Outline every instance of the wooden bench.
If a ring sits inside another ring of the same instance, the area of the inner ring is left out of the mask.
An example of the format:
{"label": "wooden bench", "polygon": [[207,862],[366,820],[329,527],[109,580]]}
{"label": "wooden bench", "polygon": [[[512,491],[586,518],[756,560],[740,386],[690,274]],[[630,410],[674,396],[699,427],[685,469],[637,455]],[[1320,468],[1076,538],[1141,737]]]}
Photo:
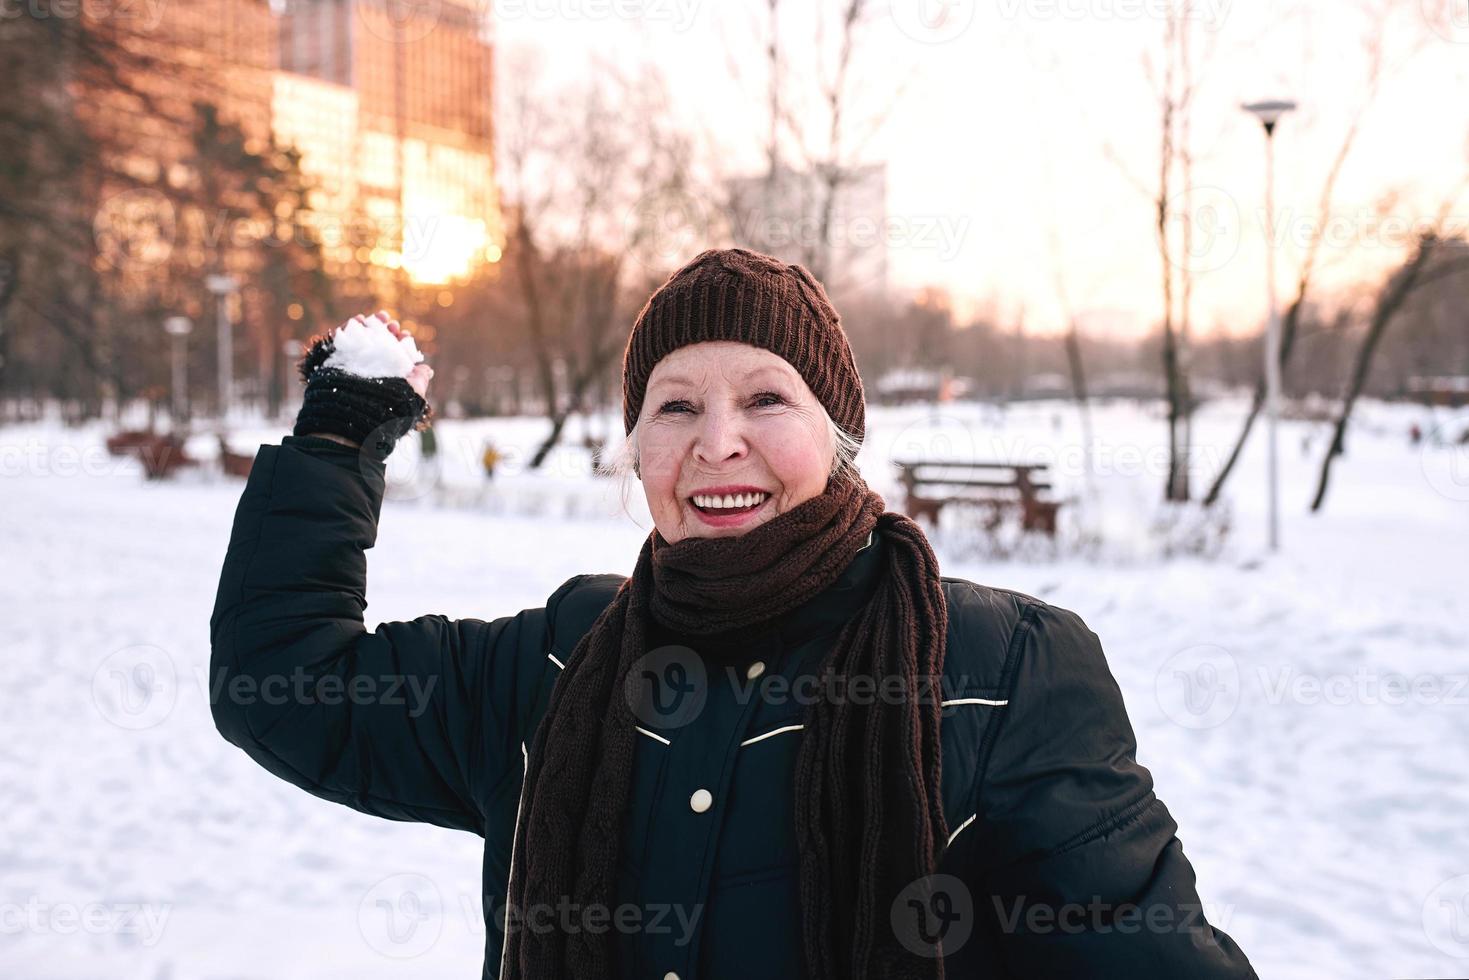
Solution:
{"label": "wooden bench", "polygon": [[217,435],[219,446],[219,457],[221,469],[224,474],[244,478],[248,477],[254,462],[254,455],[238,453],[230,449],[224,435]]}
{"label": "wooden bench", "polygon": [[131,455],[138,458],[148,479],[161,479],[169,476],[180,467],[199,464],[197,460],[187,455],[184,450],[184,438],[179,434],[132,430],[118,433],[105,440],[109,453],[120,456]]}
{"label": "wooden bench", "polygon": [[967,461],[909,460],[896,462],[906,495],[904,511],[914,519],[926,516],[937,526],[940,511],[949,504],[988,508],[990,518],[986,525],[992,530],[997,527],[1006,510],[1019,510],[1023,531],[1039,531],[1054,538],[1060,502],[1043,496],[1053,488],[1047,475],[1047,465]]}

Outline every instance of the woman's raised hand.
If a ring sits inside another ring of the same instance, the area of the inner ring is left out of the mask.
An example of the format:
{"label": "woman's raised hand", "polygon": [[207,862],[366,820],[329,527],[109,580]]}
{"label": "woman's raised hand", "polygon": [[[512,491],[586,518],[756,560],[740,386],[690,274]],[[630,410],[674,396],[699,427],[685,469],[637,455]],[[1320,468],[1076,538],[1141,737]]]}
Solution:
{"label": "woman's raised hand", "polygon": [[[307,389],[292,434],[325,437],[359,449],[367,441],[375,457],[385,459],[398,439],[408,431],[428,429],[433,412],[427,400],[427,389],[434,372],[415,351],[412,336],[386,309],[369,316],[357,316],[335,331],[313,338],[297,368]],[[345,327],[355,325],[371,328],[343,333]],[[382,327],[393,340],[383,341]]]}

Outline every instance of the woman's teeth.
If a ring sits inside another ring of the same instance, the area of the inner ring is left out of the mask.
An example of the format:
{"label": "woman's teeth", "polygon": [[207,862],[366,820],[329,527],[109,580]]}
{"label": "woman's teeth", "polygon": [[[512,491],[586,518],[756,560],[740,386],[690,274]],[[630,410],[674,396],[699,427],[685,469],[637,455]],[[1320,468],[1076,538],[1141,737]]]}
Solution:
{"label": "woman's teeth", "polygon": [[746,493],[731,495],[694,495],[692,499],[696,506],[707,510],[730,509],[741,509],[756,506],[764,502],[768,497],[769,493]]}

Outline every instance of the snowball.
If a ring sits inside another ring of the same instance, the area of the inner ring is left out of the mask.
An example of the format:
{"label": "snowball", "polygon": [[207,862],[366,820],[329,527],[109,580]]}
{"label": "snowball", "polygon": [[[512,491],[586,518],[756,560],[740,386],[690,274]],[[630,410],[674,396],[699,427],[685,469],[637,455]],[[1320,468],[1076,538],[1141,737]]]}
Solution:
{"label": "snowball", "polygon": [[338,329],[333,336],[333,351],[321,366],[337,368],[362,377],[407,377],[414,365],[424,360],[413,338],[407,335],[400,339],[394,336],[383,320],[374,316],[370,318],[354,317]]}

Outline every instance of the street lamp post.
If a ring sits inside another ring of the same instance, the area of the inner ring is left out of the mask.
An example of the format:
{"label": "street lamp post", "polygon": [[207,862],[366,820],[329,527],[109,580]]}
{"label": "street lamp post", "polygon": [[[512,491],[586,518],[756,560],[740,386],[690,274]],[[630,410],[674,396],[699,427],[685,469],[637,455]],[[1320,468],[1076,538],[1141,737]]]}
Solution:
{"label": "street lamp post", "polygon": [[232,399],[233,380],[232,349],[232,330],[228,309],[228,298],[240,285],[234,277],[226,275],[211,275],[206,278],[206,287],[216,297],[219,404],[220,425],[226,424],[228,412]]}
{"label": "street lamp post", "polygon": [[1272,100],[1245,104],[1242,108],[1256,116],[1262,124],[1266,138],[1266,235],[1268,314],[1264,356],[1265,364],[1267,427],[1268,537],[1270,552],[1279,550],[1279,495],[1277,433],[1281,381],[1280,372],[1280,327],[1276,290],[1276,251],[1274,221],[1274,189],[1273,136],[1277,121],[1286,113],[1296,108],[1294,101]]}
{"label": "street lamp post", "polygon": [[185,316],[171,316],[164,320],[164,329],[173,338],[172,347],[172,402],[175,427],[181,426],[186,415],[187,393],[186,339],[192,329],[193,324],[190,318]]}

